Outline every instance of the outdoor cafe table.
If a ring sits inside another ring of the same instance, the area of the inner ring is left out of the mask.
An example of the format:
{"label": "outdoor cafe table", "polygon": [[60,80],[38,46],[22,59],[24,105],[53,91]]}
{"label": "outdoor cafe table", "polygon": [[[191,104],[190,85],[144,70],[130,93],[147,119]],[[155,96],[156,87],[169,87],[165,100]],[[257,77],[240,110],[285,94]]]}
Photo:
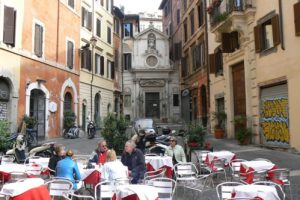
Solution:
{"label": "outdoor cafe table", "polygon": [[0,179],[4,181],[5,182],[9,181],[11,176],[10,174],[13,172],[18,172],[25,173],[26,169],[25,165],[24,164],[8,163],[10,164],[0,165]]}
{"label": "outdoor cafe table", "polygon": [[[251,173],[249,172],[258,171],[256,172],[263,171],[269,171],[277,168],[277,167],[274,163],[262,160],[258,161],[249,161],[241,162],[240,172],[240,176],[242,176],[246,177],[246,182],[250,184],[253,182],[253,173]],[[266,174],[270,177],[273,175],[270,173]]]}
{"label": "outdoor cafe table", "polygon": [[261,185],[242,185],[234,187],[232,195],[233,198],[246,198],[248,199],[257,198],[261,200],[280,200],[280,199],[277,192],[275,187],[271,186]]}
{"label": "outdoor cafe table", "polygon": [[155,171],[161,168],[166,168],[166,170],[165,175],[170,178],[172,178],[173,173],[172,170],[173,166],[172,157],[168,156],[145,156],[145,161],[147,169],[147,171]]}
{"label": "outdoor cafe table", "polygon": [[0,193],[10,197],[9,199],[12,200],[51,200],[48,189],[47,188],[44,184],[44,180],[40,178],[27,178],[29,179],[24,179],[17,182],[12,183],[8,183],[4,185]]}
{"label": "outdoor cafe table", "polygon": [[86,184],[90,184],[95,186],[96,184],[100,182],[101,178],[101,169],[98,165],[94,165],[95,168],[89,169],[85,169],[86,165],[84,165],[80,163],[78,163],[78,166],[81,177],[81,180]]}
{"label": "outdoor cafe table", "polygon": [[225,165],[228,165],[230,161],[236,158],[236,154],[233,153],[229,151],[217,151],[213,152],[209,152],[207,155],[205,162],[209,165],[211,165],[212,160],[217,159],[225,159]]}
{"label": "outdoor cafe table", "polygon": [[158,192],[156,188],[152,186],[135,184],[135,185],[130,184],[128,185],[123,185],[119,186],[116,188],[117,192],[116,193],[113,197],[112,199],[115,200],[158,200]]}

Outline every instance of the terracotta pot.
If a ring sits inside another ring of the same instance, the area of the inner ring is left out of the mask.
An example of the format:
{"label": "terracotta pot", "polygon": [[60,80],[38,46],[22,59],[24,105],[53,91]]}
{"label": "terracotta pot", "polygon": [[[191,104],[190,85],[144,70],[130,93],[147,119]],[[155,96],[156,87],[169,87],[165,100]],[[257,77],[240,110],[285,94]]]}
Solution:
{"label": "terracotta pot", "polygon": [[214,134],[215,134],[215,138],[217,139],[221,139],[224,138],[224,130],[222,129],[216,128]]}
{"label": "terracotta pot", "polygon": [[198,143],[196,142],[189,142],[188,145],[190,147],[197,147],[198,145]]}

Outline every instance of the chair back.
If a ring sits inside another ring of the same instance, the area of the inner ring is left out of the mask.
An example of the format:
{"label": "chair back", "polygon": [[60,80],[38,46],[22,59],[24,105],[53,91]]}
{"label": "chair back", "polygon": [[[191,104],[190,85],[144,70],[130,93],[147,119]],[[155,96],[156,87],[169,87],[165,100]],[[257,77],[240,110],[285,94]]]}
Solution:
{"label": "chair back", "polygon": [[225,167],[225,159],[214,159],[211,161],[211,165],[214,172],[214,169],[224,169]]}
{"label": "chair back", "polygon": [[158,154],[152,153],[149,153],[145,154],[145,156],[160,156]]}
{"label": "chair back", "polygon": [[239,174],[240,171],[240,167],[242,162],[246,162],[248,160],[240,159],[235,159],[233,160],[232,160],[229,164],[232,175]]}
{"label": "chair back", "polygon": [[28,176],[25,172],[21,172],[15,171],[13,172],[11,172],[10,175],[10,180],[7,182],[16,182],[20,180],[28,178]]}
{"label": "chair back", "polygon": [[10,164],[14,162],[15,158],[14,156],[10,155],[3,155],[1,158],[1,165]]}
{"label": "chair back", "polygon": [[198,171],[196,167],[193,163],[189,162],[184,163],[182,162],[183,163],[178,163],[173,167],[175,174],[176,178],[191,177],[196,177],[196,176],[198,173]]}
{"label": "chair back", "polygon": [[164,177],[166,170],[166,168],[161,168],[155,171],[149,171],[145,173],[144,178],[144,183],[145,183],[150,180],[155,178]]}
{"label": "chair back", "polygon": [[272,186],[276,188],[277,193],[280,198],[280,199],[284,200],[285,198],[285,193],[280,185],[276,183],[269,181],[257,181],[259,182],[254,182],[253,185],[261,185]]}
{"label": "chair back", "polygon": [[243,185],[243,183],[237,182],[224,182],[216,186],[216,190],[217,194],[219,200],[231,199],[232,198],[232,194],[234,187],[239,185]]}
{"label": "chair back", "polygon": [[63,195],[64,199],[69,200],[77,199],[84,200],[94,200],[94,197],[86,195],[81,195],[75,194],[71,192],[69,193],[64,193]]}
{"label": "chair back", "polygon": [[130,184],[131,180],[128,178],[117,178],[113,180],[113,184],[116,186],[122,185],[126,185]]}
{"label": "chair back", "polygon": [[45,183],[49,191],[50,196],[53,197],[58,196],[63,197],[64,193],[71,193],[73,188],[73,184],[70,180],[58,178],[55,178]]}
{"label": "chair back", "polygon": [[271,174],[270,179],[272,181],[277,183],[278,182],[283,182],[280,184],[284,185],[282,184],[289,184],[290,182],[290,170],[285,168],[279,168],[281,169],[277,169],[271,170],[267,173]]}
{"label": "chair back", "polygon": [[155,187],[157,190],[159,197],[160,200],[172,200],[173,196],[176,186],[176,181],[173,180],[173,179],[162,177],[158,177],[160,178],[154,178],[148,181],[147,185],[149,185]]}
{"label": "chair back", "polygon": [[96,200],[105,198],[109,199],[113,199],[112,198],[115,192],[115,187],[113,183],[114,182],[107,181],[103,181],[99,183],[95,186],[94,196]]}

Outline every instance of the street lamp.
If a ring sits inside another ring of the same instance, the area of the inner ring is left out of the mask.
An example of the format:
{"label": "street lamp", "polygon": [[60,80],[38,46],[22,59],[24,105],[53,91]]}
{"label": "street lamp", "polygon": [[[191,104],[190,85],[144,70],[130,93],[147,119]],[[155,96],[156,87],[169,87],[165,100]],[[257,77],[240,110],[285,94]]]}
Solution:
{"label": "street lamp", "polygon": [[91,76],[90,92],[90,97],[91,109],[91,113],[90,111],[91,115],[90,120],[91,122],[93,118],[93,103],[92,105],[93,99],[93,95],[92,91],[93,87],[93,81],[94,75],[93,71],[94,67],[94,49],[96,45],[97,41],[98,40],[94,37],[96,36],[92,36],[90,40],[90,42],[89,42],[92,47],[91,58],[91,72],[92,78]]}

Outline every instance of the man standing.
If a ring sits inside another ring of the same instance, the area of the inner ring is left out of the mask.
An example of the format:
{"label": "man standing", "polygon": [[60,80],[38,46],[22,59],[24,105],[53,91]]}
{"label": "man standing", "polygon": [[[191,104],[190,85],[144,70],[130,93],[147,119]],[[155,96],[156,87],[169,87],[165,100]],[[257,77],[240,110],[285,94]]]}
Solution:
{"label": "man standing", "polygon": [[121,161],[124,165],[128,167],[129,173],[129,174],[132,178],[131,184],[136,184],[140,182],[143,178],[146,171],[145,162],[145,158],[143,153],[139,149],[135,148],[136,146],[134,142],[130,140],[125,143],[124,153],[122,154]]}
{"label": "man standing", "polygon": [[169,141],[170,143],[170,147],[169,145],[167,149],[165,154],[172,157],[173,163],[174,165],[178,163],[179,162],[186,162],[186,157],[183,148],[179,145],[177,143],[177,139],[173,136],[172,136]]}
{"label": "man standing", "polygon": [[106,140],[100,140],[98,143],[98,148],[93,151],[91,156],[89,162],[93,162],[99,164],[104,164],[106,162],[107,150],[108,152],[107,144]]}

